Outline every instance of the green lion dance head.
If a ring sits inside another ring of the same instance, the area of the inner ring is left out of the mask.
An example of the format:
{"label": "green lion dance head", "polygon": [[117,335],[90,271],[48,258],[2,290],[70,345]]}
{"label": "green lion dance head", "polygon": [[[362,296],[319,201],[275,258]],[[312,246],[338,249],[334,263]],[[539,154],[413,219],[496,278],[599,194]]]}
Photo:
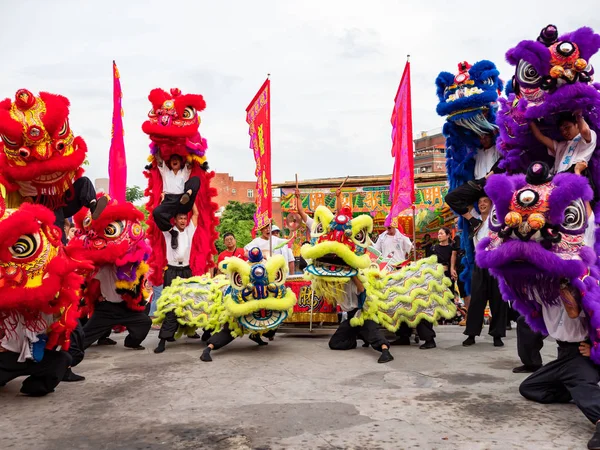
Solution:
{"label": "green lion dance head", "polygon": [[267,260],[263,260],[262,252],[257,247],[249,251],[249,262],[234,257],[226,259],[220,266],[226,275],[219,275],[213,278],[207,275],[185,279],[176,279],[171,286],[165,288],[157,304],[157,317],[154,322],[161,323],[167,313],[172,311],[176,314],[180,327],[179,334],[200,328],[214,332],[218,332],[227,324],[233,336],[240,336],[244,334],[262,334],[281,325],[288,316],[296,302],[296,295],[284,285],[288,271],[287,264],[283,256],[277,255]]}

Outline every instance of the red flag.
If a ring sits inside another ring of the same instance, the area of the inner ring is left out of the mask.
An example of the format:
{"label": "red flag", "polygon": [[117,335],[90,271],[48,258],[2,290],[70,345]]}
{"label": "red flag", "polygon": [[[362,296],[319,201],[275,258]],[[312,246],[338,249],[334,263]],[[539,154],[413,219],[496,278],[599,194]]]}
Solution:
{"label": "red flag", "polygon": [[124,143],[124,138],[122,100],[122,94],[120,82],[120,76],[115,61],[113,61],[113,115],[112,120],[111,143],[109,154],[108,170],[109,174],[109,195],[121,203],[126,202],[127,165]]}
{"label": "red flag", "polygon": [[256,163],[256,167],[255,174],[257,178],[256,199],[255,230],[260,229],[269,224],[272,216],[271,162],[270,103],[270,80],[267,79],[246,109],[247,115],[247,123],[249,124],[250,146],[253,150]]}
{"label": "red flag", "polygon": [[415,202],[412,124],[411,94],[410,87],[410,62],[407,61],[395,99],[395,103],[391,119],[392,129],[392,155],[394,159],[394,167],[390,189],[390,195],[391,207],[390,212],[385,222],[385,226],[390,226],[392,220]]}

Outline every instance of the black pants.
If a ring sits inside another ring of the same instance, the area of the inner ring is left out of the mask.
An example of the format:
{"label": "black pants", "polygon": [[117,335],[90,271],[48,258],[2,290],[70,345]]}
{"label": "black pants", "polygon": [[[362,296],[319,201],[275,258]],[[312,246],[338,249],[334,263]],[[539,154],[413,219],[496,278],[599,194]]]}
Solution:
{"label": "black pants", "polygon": [[227,323],[220,332],[216,333],[211,335],[211,336],[207,342],[207,345],[213,345],[214,350],[221,348],[227,345],[232,342],[235,338],[231,334],[231,333]]}
{"label": "black pants", "polygon": [[46,350],[42,359],[39,363],[31,360],[22,363],[18,362],[19,354],[12,352],[6,352],[0,353],[0,387],[12,380],[18,377],[28,375],[22,385],[21,392],[29,395],[42,396],[52,392],[62,379],[67,369],[71,364],[71,357],[68,352]]}
{"label": "black pants", "polygon": [[483,269],[475,265],[473,270],[471,288],[471,298],[468,310],[466,329],[463,334],[471,336],[480,336],[483,324],[485,310],[488,300],[490,305],[490,309],[492,316],[488,334],[494,337],[505,337],[507,321],[508,304],[503,301],[499,289],[497,280],[491,276],[487,269]]}
{"label": "black pants", "polygon": [[527,399],[540,403],[569,403],[572,399],[586,417],[594,424],[600,420],[600,375],[599,368],[587,357],[582,356],[578,349],[579,343],[572,343],[558,342],[558,358],[542,367],[523,381],[519,388],[520,394]]}
{"label": "black pants", "polygon": [[163,289],[171,285],[173,280],[178,277],[181,278],[188,278],[192,277],[192,272],[190,266],[176,266],[168,265],[166,270],[164,274]]}
{"label": "black pants", "polygon": [[84,340],[85,334],[82,327],[81,322],[78,321],[77,327],[72,331],[70,338],[71,342],[69,350],[72,360],[71,366],[74,367],[78,365],[84,358],[85,354],[84,349]]}
{"label": "black pants", "polygon": [[54,210],[55,218],[55,224],[63,231],[62,236],[63,245],[67,243],[64,228],[64,220],[76,214],[83,207],[89,207],[91,201],[96,199],[96,192],[93,184],[88,177],[81,177],[74,182],[71,190],[66,193],[65,196],[66,205],[58,209]]}
{"label": "black pants", "polygon": [[[417,333],[420,339],[424,341],[429,341],[433,340],[436,336],[433,325],[430,321],[422,320],[417,324],[416,329]],[[404,321],[400,326],[396,333],[397,337],[411,338],[412,330]]]}
{"label": "black pants", "polygon": [[86,349],[112,329],[116,325],[122,325],[126,327],[129,333],[124,342],[125,347],[136,347],[140,345],[146,337],[152,325],[152,320],[142,311],[133,311],[127,308],[125,302],[117,303],[113,303],[104,301],[97,304],[93,314],[83,329],[85,335],[83,348]]}
{"label": "black pants", "polygon": [[546,338],[540,333],[533,331],[525,321],[524,316],[519,316],[516,321],[518,326],[516,330],[518,355],[523,365],[534,368],[542,366],[542,358],[540,352],[543,346],[543,340]]}
{"label": "black pants", "polygon": [[187,214],[192,210],[197,193],[200,187],[200,179],[197,177],[190,177],[190,179],[185,183],[184,192],[191,190],[192,194],[189,201],[185,205],[180,203],[181,198],[183,194],[166,194],[160,205],[153,210],[153,216],[156,226],[162,231],[167,231],[172,228],[170,220],[178,214]]}
{"label": "black pants", "polygon": [[460,215],[468,213],[476,202],[483,196],[485,195],[483,188],[478,189],[467,183],[465,183],[448,192],[445,198],[445,203],[456,213]]}
{"label": "black pants", "polygon": [[329,341],[329,347],[333,350],[347,350],[357,348],[357,338],[361,339],[378,351],[382,351],[382,346],[385,345],[389,348],[390,344],[385,338],[381,330],[379,330],[377,324],[370,320],[366,320],[362,326],[352,327],[350,321],[359,309],[348,312],[348,319],[340,323],[339,327]]}

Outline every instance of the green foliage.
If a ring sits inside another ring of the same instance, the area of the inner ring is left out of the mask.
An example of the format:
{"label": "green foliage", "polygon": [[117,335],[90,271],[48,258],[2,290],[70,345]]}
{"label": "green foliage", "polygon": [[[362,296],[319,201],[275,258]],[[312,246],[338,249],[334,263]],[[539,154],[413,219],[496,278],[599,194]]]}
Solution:
{"label": "green foliage", "polygon": [[133,203],[140,200],[144,198],[144,190],[137,186],[126,187],[126,201],[129,202]]}
{"label": "green foliage", "polygon": [[230,201],[223,212],[217,230],[221,236],[215,244],[219,252],[226,250],[222,237],[225,233],[229,232],[233,233],[236,239],[238,247],[242,247],[249,243],[252,239],[251,231],[254,225],[254,221],[253,217],[257,206],[253,203],[242,203],[234,201]]}
{"label": "green foliage", "polygon": [[144,204],[141,206],[136,206],[136,208],[144,214],[144,220],[142,223],[142,227],[145,231],[147,229],[148,225],[147,226],[147,221],[149,214]]}

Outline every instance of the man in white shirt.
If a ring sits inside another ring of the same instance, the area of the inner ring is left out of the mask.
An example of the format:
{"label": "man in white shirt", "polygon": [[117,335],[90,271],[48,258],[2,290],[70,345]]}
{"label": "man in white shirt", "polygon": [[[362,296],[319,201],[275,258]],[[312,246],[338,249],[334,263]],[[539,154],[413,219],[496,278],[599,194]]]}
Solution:
{"label": "man in white shirt", "polygon": [[386,227],[386,231],[380,234],[374,246],[375,249],[381,253],[382,258],[393,261],[394,264],[402,262],[406,260],[413,246],[412,242],[408,237],[404,235],[393,225]]}
{"label": "man in white shirt", "polygon": [[158,169],[161,175],[163,183],[163,191],[161,195],[161,203],[152,212],[154,220],[158,228],[162,231],[168,231],[171,227],[171,220],[179,214],[187,214],[191,211],[194,204],[196,196],[200,187],[200,179],[195,176],[190,178],[191,172],[189,165],[183,163],[182,157],[176,154],[171,156],[168,164],[163,161],[157,153],[156,156]]}
{"label": "man in white shirt", "polygon": [[446,204],[457,214],[463,216],[469,223],[471,236],[477,227],[481,224],[481,220],[472,214],[474,204],[485,194],[483,190],[486,180],[490,175],[504,172],[498,166],[500,159],[500,155],[495,145],[495,134],[485,134],[480,137],[481,148],[478,149],[474,157],[475,161],[474,176],[474,180],[457,187],[446,194],[445,200]]}
{"label": "man in white shirt", "polygon": [[144,350],[141,345],[151,328],[152,321],[144,311],[135,311],[128,308],[126,302],[116,290],[117,276],[117,267],[113,264],[108,264],[100,267],[94,278],[99,283],[100,299],[95,306],[93,314],[83,328],[84,336],[83,348],[86,349],[103,336],[107,335],[114,326],[119,325],[125,326],[129,333],[124,342],[124,346],[136,350]]}
{"label": "man in white shirt", "polygon": [[[252,248],[257,247],[260,249],[265,259],[270,258],[270,250],[272,249],[274,255],[279,254],[283,255],[288,263],[290,273],[294,273],[295,269],[295,259],[291,251],[287,246],[287,241],[283,239],[273,236],[271,239],[271,226],[270,224],[259,230],[260,236],[258,236],[244,247],[246,257],[248,257],[248,253]],[[275,226],[274,228],[280,229]]]}
{"label": "man in white shirt", "polygon": [[588,444],[588,449],[600,449],[600,385],[600,369],[590,359],[590,346],[588,338],[588,327],[585,314],[576,303],[569,303],[567,308],[562,297],[556,304],[550,305],[542,303],[542,315],[549,335],[557,341],[558,347],[558,358],[542,367],[523,381],[519,388],[520,394],[529,400],[544,404],[555,403],[568,403],[572,400],[587,418],[596,426],[596,430]]}
{"label": "man in white shirt", "polygon": [[[496,278],[491,275],[487,269],[479,268],[476,263],[473,269],[471,295],[464,334],[469,337],[461,344],[465,346],[475,345],[475,337],[480,335],[483,327],[484,315],[486,306],[489,300],[490,309],[492,317],[488,333],[493,337],[494,346],[499,347],[504,345],[502,338],[506,336],[506,329],[508,309],[508,304],[503,301]],[[478,207],[481,213],[482,224],[473,237],[473,243],[475,247],[482,239],[488,235],[489,230],[488,217],[492,208],[492,202],[486,195],[478,200]]]}
{"label": "man in white shirt", "polygon": [[[164,232],[165,237],[168,241],[172,232],[178,233],[178,244],[177,248],[167,245],[167,268],[164,275],[163,289],[169,288],[175,278],[189,278],[193,276],[192,271],[189,265],[192,242],[197,225],[199,212],[195,204],[193,206],[191,220],[189,224],[187,214],[178,214],[175,218],[175,227],[169,232]],[[167,312],[163,321],[159,334],[159,345],[155,348],[154,353],[161,353],[165,351],[166,342],[174,342],[176,333],[179,327],[178,321],[174,312]],[[200,337],[194,332],[187,336],[195,339]]]}
{"label": "man in white shirt", "polygon": [[535,122],[531,122],[530,125],[532,132],[538,141],[547,147],[548,154],[555,157],[555,161],[552,173],[554,174],[562,172],[573,172],[579,175],[586,169],[596,147],[597,138],[596,134],[589,126],[583,117],[581,111],[577,111],[574,115],[569,113],[561,114],[557,122],[560,132],[564,140],[559,142],[549,138],[542,133]]}
{"label": "man in white shirt", "polygon": [[[68,352],[45,350],[46,341],[43,337],[49,327],[54,320],[51,315],[40,314],[40,318],[36,323],[37,327],[33,330],[25,326],[25,322],[21,314],[16,312],[11,316],[5,319],[6,323],[0,321],[0,388],[15,378],[22,376],[29,376],[22,382],[21,393],[31,396],[43,396],[54,391],[55,387],[61,382],[72,360]],[[5,330],[4,325],[11,321]]]}

